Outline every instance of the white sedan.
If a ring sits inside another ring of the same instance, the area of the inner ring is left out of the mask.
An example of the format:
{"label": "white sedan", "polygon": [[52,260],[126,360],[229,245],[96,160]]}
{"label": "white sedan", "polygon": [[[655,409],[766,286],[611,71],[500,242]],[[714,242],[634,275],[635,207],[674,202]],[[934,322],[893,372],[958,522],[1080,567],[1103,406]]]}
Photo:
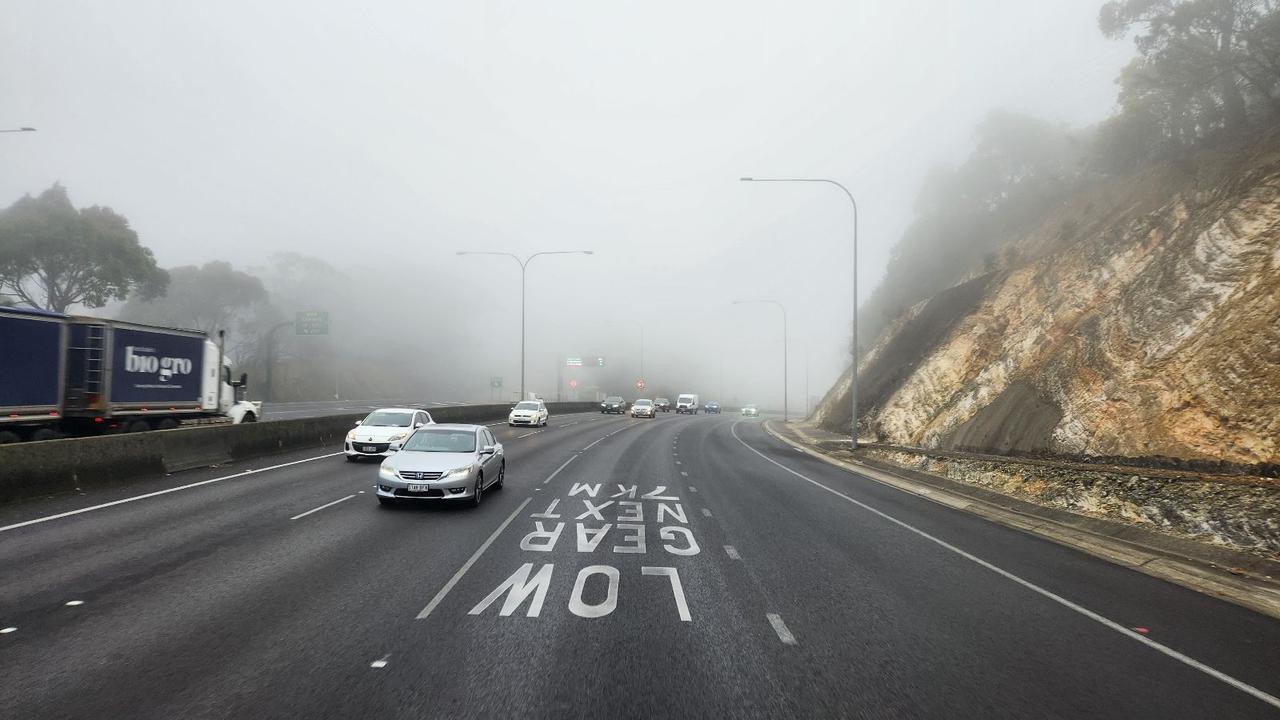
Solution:
{"label": "white sedan", "polygon": [[525,425],[530,426],[546,426],[549,420],[549,413],[544,402],[540,400],[526,400],[518,403],[513,407],[509,415],[508,422],[509,426]]}
{"label": "white sedan", "polygon": [[630,412],[632,418],[644,417],[655,418],[656,407],[651,399],[638,399],[632,404]]}
{"label": "white sedan", "polygon": [[416,429],[433,423],[430,414],[423,410],[411,408],[382,408],[373,411],[364,419],[356,423],[356,427],[347,433],[343,450],[348,461],[355,461],[362,457],[388,457],[398,452],[401,442]]}

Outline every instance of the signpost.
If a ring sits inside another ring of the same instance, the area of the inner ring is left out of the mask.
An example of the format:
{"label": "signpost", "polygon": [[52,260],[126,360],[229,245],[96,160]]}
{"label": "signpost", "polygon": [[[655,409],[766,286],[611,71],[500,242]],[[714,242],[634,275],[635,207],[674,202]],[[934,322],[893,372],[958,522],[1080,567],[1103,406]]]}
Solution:
{"label": "signpost", "polygon": [[496,399],[501,397],[501,391],[503,387],[503,378],[500,376],[491,376],[490,380],[491,394],[492,398]]}
{"label": "signpost", "polygon": [[301,311],[296,313],[296,318],[294,324],[296,336],[317,336],[329,334],[329,314],[325,311]]}
{"label": "signpost", "polygon": [[568,367],[581,367],[583,364],[581,357],[567,357],[565,364]]}
{"label": "signpost", "polygon": [[578,383],[576,379],[570,379],[569,384],[570,388],[576,390],[577,386],[578,388]]}

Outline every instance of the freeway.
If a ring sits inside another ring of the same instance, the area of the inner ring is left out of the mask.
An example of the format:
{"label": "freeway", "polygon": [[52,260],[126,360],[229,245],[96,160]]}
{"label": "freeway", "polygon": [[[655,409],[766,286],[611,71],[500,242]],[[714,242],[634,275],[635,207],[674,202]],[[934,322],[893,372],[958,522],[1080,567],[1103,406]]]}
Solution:
{"label": "freeway", "polygon": [[584,414],[554,417],[547,429],[494,427],[509,459],[505,489],[486,494],[482,507],[379,507],[370,494],[377,468],[318,451],[286,454],[235,467],[188,472],[150,484],[0,508],[0,627],[16,629],[0,636],[0,706],[13,718],[328,717],[778,717],[1259,718],[1280,716],[1280,622],[846,472],[791,449],[741,418],[663,415],[654,420]]}

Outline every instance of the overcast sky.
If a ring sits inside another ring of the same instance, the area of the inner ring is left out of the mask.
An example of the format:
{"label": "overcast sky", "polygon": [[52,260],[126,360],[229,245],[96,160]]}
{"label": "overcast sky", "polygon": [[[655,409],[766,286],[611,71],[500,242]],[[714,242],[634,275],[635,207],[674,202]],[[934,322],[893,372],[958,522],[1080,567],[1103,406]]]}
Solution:
{"label": "overcast sky", "polygon": [[[806,346],[816,395],[841,371],[849,320],[852,216],[846,200],[833,187],[740,184],[740,175],[827,176],[846,183],[861,203],[859,296],[869,295],[909,217],[917,186],[931,165],[961,160],[971,147],[975,122],[996,107],[1074,125],[1096,123],[1114,107],[1116,73],[1133,52],[1130,43],[1104,40],[1095,26],[1099,0],[676,2],[466,0],[452,3],[300,0],[241,2],[19,0],[7,5],[0,35],[0,126],[35,125],[39,133],[0,135],[0,205],[61,181],[78,205],[104,204],[127,216],[164,267],[224,258],[251,267],[279,249],[317,255],[366,279],[430,287],[474,282],[478,321],[495,329],[490,349],[518,350],[518,272],[513,262],[453,256],[458,249],[593,249],[591,258],[542,258],[530,268],[530,350],[545,358],[565,351],[620,356],[636,352],[637,320],[645,325],[649,366],[676,374],[696,357],[700,382],[710,383],[711,354],[756,358],[728,364],[726,385],[751,386],[774,376],[780,329],[768,308],[732,308],[730,299],[780,299],[790,310],[793,398],[800,396]],[[764,403],[775,400],[768,391],[743,390]],[[506,358],[491,371],[512,375]]]}

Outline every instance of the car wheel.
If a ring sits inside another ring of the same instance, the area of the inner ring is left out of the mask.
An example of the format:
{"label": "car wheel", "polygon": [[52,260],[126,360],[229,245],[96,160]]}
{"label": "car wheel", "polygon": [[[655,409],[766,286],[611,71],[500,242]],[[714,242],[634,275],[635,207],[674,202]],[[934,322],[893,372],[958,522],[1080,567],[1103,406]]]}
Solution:
{"label": "car wheel", "polygon": [[242,417],[241,423],[253,423],[257,421],[256,415],[253,413],[247,413]]}
{"label": "car wheel", "polygon": [[175,429],[179,427],[178,421],[171,418],[166,418],[158,422],[155,429],[162,430]]}
{"label": "car wheel", "polygon": [[482,504],[483,486],[483,475],[481,472],[477,477],[473,494],[470,500],[470,506],[474,508],[478,507]]}
{"label": "car wheel", "polygon": [[7,444],[20,442],[21,439],[19,435],[10,431],[0,431],[0,444]]}
{"label": "car wheel", "polygon": [[505,461],[503,461],[499,469],[499,474],[497,479],[493,486],[494,489],[499,490],[503,489],[505,478]]}
{"label": "car wheel", "polygon": [[381,507],[391,507],[396,505],[396,500],[393,498],[379,496],[377,499]]}

